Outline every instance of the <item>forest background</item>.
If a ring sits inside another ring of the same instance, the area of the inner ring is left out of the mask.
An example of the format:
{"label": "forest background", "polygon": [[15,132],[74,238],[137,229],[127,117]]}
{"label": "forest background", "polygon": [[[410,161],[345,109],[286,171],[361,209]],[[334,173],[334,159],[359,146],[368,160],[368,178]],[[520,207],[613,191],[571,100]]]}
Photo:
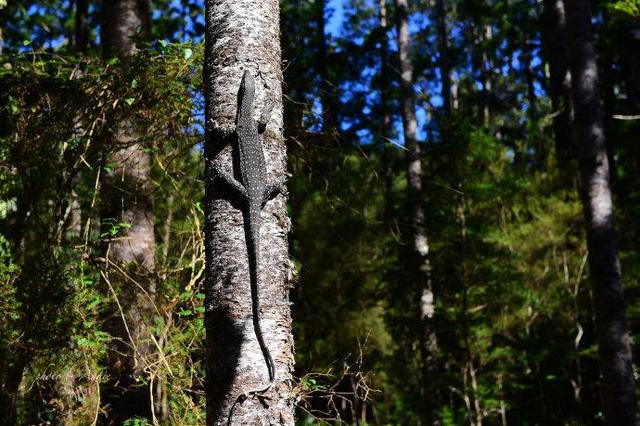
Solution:
{"label": "forest background", "polygon": [[[442,424],[603,424],[602,381],[599,371],[586,243],[575,160],[554,141],[554,122],[560,114],[550,95],[549,24],[542,1],[468,0],[411,2],[409,21],[426,218],[429,241],[434,340],[429,369],[425,369],[420,304],[423,285],[413,251],[412,204],[407,187],[402,112],[403,99],[392,2],[366,0],[282,0],[281,9],[285,120],[292,229],[289,248],[295,268],[292,291],[299,421],[389,424],[425,424],[425,406],[433,405]],[[119,167],[112,161],[114,122],[135,120],[143,152],[149,155],[154,227],[153,268],[126,270],[137,283],[153,282],[153,311],[149,327],[155,349],[138,379],[142,386],[151,384],[154,411],[149,418],[120,412],[123,424],[204,424],[204,336],[203,157],[202,41],[204,30],[202,1],[151,1],[149,34],[140,33],[139,50],[126,57],[102,59],[101,7],[97,1],[1,2],[0,139],[0,365],[4,404],[16,424],[88,424],[108,416],[115,403],[100,391],[109,376],[109,349],[115,339],[104,319],[118,306],[104,266],[103,243],[127,232],[132,224],[106,217],[100,191],[103,177]],[[636,0],[622,2],[592,1],[608,147],[629,327],[635,354],[640,350],[634,339],[640,331],[640,145],[640,6]],[[449,99],[445,102],[443,70],[450,73]],[[76,10],[86,3],[82,26]]]}

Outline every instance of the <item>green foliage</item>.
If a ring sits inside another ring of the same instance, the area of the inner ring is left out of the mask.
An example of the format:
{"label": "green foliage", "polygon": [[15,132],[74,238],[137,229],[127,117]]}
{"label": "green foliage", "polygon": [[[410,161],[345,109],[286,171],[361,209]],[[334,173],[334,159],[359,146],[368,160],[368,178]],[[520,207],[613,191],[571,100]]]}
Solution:
{"label": "green foliage", "polygon": [[621,17],[636,19],[640,19],[640,0],[620,0],[609,4],[609,8],[611,12]]}
{"label": "green foliage", "polygon": [[136,418],[126,420],[123,424],[123,426],[147,426],[150,424],[146,419]]}
{"label": "green foliage", "polygon": [[19,267],[14,262],[11,248],[9,243],[4,236],[0,233],[0,354],[4,354],[9,350],[10,342],[16,339],[19,335],[20,331],[18,323],[20,316],[21,304],[16,296],[15,279],[19,272]]}
{"label": "green foliage", "polygon": [[[40,52],[4,57],[0,73],[0,85],[6,89],[0,96],[0,150],[3,165],[11,165],[18,173],[0,173],[1,199],[0,218],[7,233],[0,236],[0,371],[5,374],[24,369],[24,382],[33,384],[19,405],[20,422],[38,418],[78,425],[91,423],[101,403],[99,386],[108,376],[103,364],[113,337],[104,329],[103,318],[115,308],[113,296],[105,287],[101,274],[102,239],[116,237],[131,224],[110,218],[101,220],[96,190],[101,174],[119,165],[103,163],[108,153],[119,148],[110,142],[112,118],[135,117],[135,123],[143,130],[141,144],[154,157],[154,183],[157,196],[157,229],[162,229],[163,241],[157,256],[160,278],[154,334],[162,353],[162,361],[150,359],[149,378],[171,390],[166,400],[172,424],[200,424],[204,417],[202,346],[204,332],[201,284],[203,257],[200,229],[202,214],[190,202],[203,196],[199,176],[184,180],[182,169],[197,170],[201,154],[194,148],[200,139],[201,124],[193,115],[193,110],[202,107],[194,96],[200,81],[201,45],[168,43],[156,50],[143,50],[133,57],[102,64],[99,60],[73,58]],[[83,212],[76,224],[72,218],[73,208]],[[150,424],[144,419],[130,419],[127,424]],[[168,215],[174,218],[170,224],[159,219]],[[140,279],[159,279],[137,274]]]}

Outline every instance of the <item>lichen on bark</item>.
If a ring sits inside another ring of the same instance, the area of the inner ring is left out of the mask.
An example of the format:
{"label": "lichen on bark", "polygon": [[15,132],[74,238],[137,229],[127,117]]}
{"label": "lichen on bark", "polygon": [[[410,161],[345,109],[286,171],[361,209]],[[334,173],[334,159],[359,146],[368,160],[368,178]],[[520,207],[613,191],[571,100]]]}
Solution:
{"label": "lichen on bark", "polygon": [[269,383],[268,370],[254,332],[252,322],[249,272],[242,211],[225,198],[214,184],[213,167],[218,167],[230,174],[234,173],[232,149],[229,145],[218,151],[219,135],[233,133],[237,108],[237,97],[243,71],[250,70],[256,82],[255,119],[259,116],[265,101],[275,105],[263,139],[269,183],[281,180],[286,173],[286,151],[282,135],[282,76],[280,59],[279,4],[277,0],[207,0],[206,6],[205,90],[207,130],[205,180],[206,312],[205,320],[207,332],[207,425],[227,424],[232,409],[231,424],[272,424],[293,425],[294,413],[291,384],[294,359],[288,289],[289,265],[287,236],[290,226],[285,197],[281,195],[266,205],[261,215],[259,280],[260,294],[260,319],[265,340],[275,362],[278,382],[263,395],[269,399],[266,403],[257,397],[237,399],[244,393],[264,388]]}

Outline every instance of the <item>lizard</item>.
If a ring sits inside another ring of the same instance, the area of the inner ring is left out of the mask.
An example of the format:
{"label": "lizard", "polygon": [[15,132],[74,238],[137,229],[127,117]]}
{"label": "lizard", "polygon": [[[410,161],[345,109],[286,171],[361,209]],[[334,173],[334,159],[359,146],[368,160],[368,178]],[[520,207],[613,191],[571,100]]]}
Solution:
{"label": "lizard", "polygon": [[[283,182],[272,184],[267,184],[267,175],[266,162],[262,146],[261,135],[265,132],[267,124],[270,118],[273,105],[268,101],[258,122],[253,118],[253,106],[255,95],[255,82],[249,70],[244,71],[238,96],[238,108],[235,123],[235,138],[239,176],[239,180],[214,166],[213,171],[216,181],[221,182],[241,203],[243,212],[249,271],[251,294],[253,328],[268,369],[269,379],[269,386],[262,390],[248,393],[251,394],[265,393],[276,382],[276,373],[275,364],[264,339],[259,317],[259,273],[261,212],[267,202],[279,194],[285,192]],[[245,398],[248,394],[240,395]]]}

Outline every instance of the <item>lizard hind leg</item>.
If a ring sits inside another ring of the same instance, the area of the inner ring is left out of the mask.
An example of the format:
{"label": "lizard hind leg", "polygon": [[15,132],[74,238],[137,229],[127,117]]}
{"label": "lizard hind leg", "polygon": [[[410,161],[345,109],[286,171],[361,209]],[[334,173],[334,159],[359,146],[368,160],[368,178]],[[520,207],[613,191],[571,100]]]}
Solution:
{"label": "lizard hind leg", "polygon": [[283,181],[275,183],[266,186],[264,192],[261,205],[264,207],[268,201],[273,200],[276,196],[280,194],[285,195],[286,193],[286,187]]}

